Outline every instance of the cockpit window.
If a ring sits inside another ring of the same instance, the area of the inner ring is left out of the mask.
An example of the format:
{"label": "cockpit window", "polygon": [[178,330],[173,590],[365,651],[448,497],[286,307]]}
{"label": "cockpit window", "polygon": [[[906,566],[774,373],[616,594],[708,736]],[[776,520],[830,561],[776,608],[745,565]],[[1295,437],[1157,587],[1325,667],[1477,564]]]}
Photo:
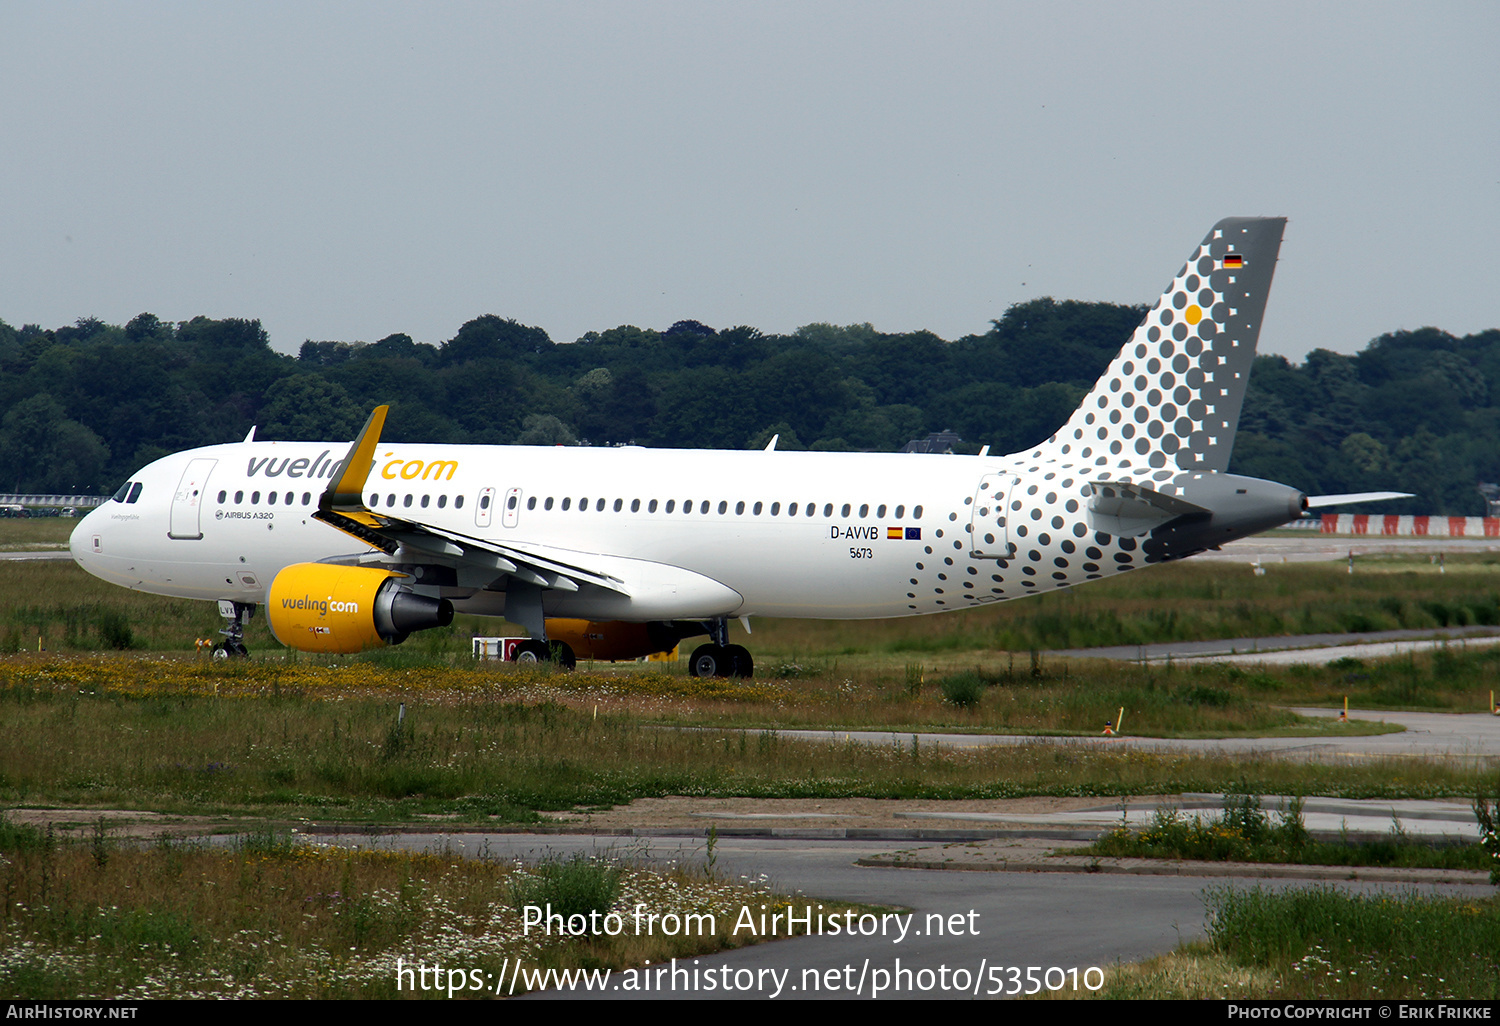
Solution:
{"label": "cockpit window", "polygon": [[112,495],[112,501],[121,502],[125,501],[133,482],[127,481],[121,485],[117,491]]}
{"label": "cockpit window", "polygon": [[128,496],[125,501],[130,504],[136,503],[141,493],[143,485],[141,482],[136,482],[132,486]]}

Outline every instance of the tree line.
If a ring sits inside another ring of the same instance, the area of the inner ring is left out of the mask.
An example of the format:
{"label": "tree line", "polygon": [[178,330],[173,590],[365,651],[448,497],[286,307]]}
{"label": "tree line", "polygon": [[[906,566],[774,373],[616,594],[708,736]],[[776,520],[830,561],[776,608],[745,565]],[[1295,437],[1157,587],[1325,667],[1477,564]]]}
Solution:
{"label": "tree line", "polygon": [[[373,405],[391,404],[385,438],[398,442],[577,444],[713,448],[761,447],[775,434],[782,449],[893,451],[932,432],[951,429],[965,439],[965,451],[1011,452],[1036,444],[1063,423],[1144,315],[1146,307],[1043,299],[1013,305],[985,332],[947,341],[927,331],[882,334],[869,325],[809,324],[788,335],[767,335],[748,325],[718,329],[688,319],[661,330],[624,325],[557,344],[540,328],[492,315],[478,316],[437,346],[397,333],[373,342],[307,340],[295,357],[274,351],[259,320],[195,318],[175,324],[145,312],[119,327],[89,317],[59,328],[0,326],[0,490],[107,492],[145,463],[177,450],[241,439],[253,424],[260,439],[337,440],[352,438]],[[1477,482],[1500,480],[1500,329],[1459,337],[1426,328],[1382,335],[1353,357],[1317,349],[1300,365],[1269,355],[1255,361],[1230,470],[1322,493],[1394,488],[1419,496],[1384,512],[1483,513]]]}

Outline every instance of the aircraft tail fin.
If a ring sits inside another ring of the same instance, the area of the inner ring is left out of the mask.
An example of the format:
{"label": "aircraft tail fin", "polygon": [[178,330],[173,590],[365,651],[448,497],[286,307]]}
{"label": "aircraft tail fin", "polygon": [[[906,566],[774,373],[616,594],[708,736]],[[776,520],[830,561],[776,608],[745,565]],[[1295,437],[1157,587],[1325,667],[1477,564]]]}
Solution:
{"label": "aircraft tail fin", "polygon": [[1035,459],[1099,473],[1116,468],[1156,471],[1162,479],[1180,471],[1223,471],[1227,470],[1286,218],[1228,218],[1217,223],[1195,250],[1066,425],[1029,455]]}

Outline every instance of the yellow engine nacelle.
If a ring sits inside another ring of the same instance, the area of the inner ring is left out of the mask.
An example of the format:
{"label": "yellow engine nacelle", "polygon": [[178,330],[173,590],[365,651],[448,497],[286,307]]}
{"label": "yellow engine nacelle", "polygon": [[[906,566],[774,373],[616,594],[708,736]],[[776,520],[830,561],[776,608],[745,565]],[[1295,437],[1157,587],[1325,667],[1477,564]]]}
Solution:
{"label": "yellow engine nacelle", "polygon": [[286,566],[272,581],[267,605],[270,627],[279,641],[301,651],[349,654],[387,645],[400,644],[411,632],[451,624],[453,608],[449,601],[414,594],[405,583],[407,576],[391,570],[313,563]]}
{"label": "yellow engine nacelle", "polygon": [[565,642],[572,648],[577,658],[607,661],[630,660],[653,654],[672,650],[679,641],[678,635],[666,631],[658,624],[615,621],[603,622],[562,618],[549,618],[545,621],[549,641]]}

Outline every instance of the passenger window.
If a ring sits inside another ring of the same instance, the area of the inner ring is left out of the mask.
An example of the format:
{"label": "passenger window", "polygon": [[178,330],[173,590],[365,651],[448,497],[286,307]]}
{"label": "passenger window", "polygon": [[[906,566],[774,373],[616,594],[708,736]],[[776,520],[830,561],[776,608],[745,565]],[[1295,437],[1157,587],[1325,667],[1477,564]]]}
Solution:
{"label": "passenger window", "polygon": [[849,516],[851,509],[851,505],[847,503],[842,505],[841,516],[846,518]]}
{"label": "passenger window", "polygon": [[773,502],[770,508],[770,513],[773,517],[779,515],[780,506],[780,502]]}
{"label": "passenger window", "polygon": [[869,508],[868,504],[861,504],[859,511],[859,517],[863,518],[868,516]]}
{"label": "passenger window", "polygon": [[554,498],[549,496],[545,500],[544,505],[544,509],[549,511],[553,508],[554,502]]}
{"label": "passenger window", "polygon": [[675,500],[668,500],[665,507],[665,512],[669,514],[674,512],[675,506]]}
{"label": "passenger window", "polygon": [[923,512],[923,508],[920,504],[913,508],[912,514],[914,519],[921,519]]}
{"label": "passenger window", "polygon": [[686,514],[691,514],[693,510],[693,500],[685,500],[683,504],[682,511]]}
{"label": "passenger window", "polygon": [[708,500],[703,500],[700,505],[700,514],[706,514],[709,512],[710,504]]}
{"label": "passenger window", "polygon": [[126,500],[127,504],[135,504],[142,492],[143,482],[136,482],[132,487]]}
{"label": "passenger window", "polygon": [[438,508],[441,509],[445,508],[447,503],[447,498],[445,494],[438,496]]}
{"label": "passenger window", "polygon": [[816,503],[807,503],[805,506],[805,516],[811,517],[815,515],[816,511]]}
{"label": "passenger window", "polygon": [[527,507],[528,510],[534,510],[536,507],[536,503],[537,501],[535,496],[533,496],[528,498]]}
{"label": "passenger window", "polygon": [[387,495],[386,502],[387,507],[392,507],[395,505],[396,497],[393,492]]}
{"label": "passenger window", "polygon": [[285,505],[293,505],[295,498],[295,494],[289,490],[285,495],[283,501]]}
{"label": "passenger window", "polygon": [[430,495],[425,494],[421,497],[420,506],[425,509],[430,505]]}
{"label": "passenger window", "polygon": [[886,517],[886,512],[887,508],[885,504],[881,504],[877,509],[877,517],[882,518]]}
{"label": "passenger window", "polygon": [[796,516],[798,511],[798,503],[792,503],[788,505],[788,516]]}
{"label": "passenger window", "polygon": [[413,502],[413,495],[409,494],[404,496],[403,503],[403,507],[410,508]]}
{"label": "passenger window", "polygon": [[830,502],[829,504],[825,504],[823,515],[826,517],[831,517],[833,513],[833,506]]}
{"label": "passenger window", "polygon": [[518,496],[513,494],[507,497],[507,510],[515,510],[518,505]]}
{"label": "passenger window", "polygon": [[482,494],[480,500],[480,510],[488,510],[490,503],[490,496],[487,494]]}
{"label": "passenger window", "polygon": [[596,499],[595,510],[597,512],[602,512],[605,508],[607,499],[602,498]]}
{"label": "passenger window", "polygon": [[456,495],[454,501],[454,509],[461,509],[464,504],[464,495]]}
{"label": "passenger window", "polygon": [[[368,506],[373,507],[378,506],[379,502],[379,498],[378,494],[372,494],[369,498]],[[236,500],[238,502],[238,496]]]}
{"label": "passenger window", "polygon": [[752,512],[756,516],[761,515],[763,506],[762,502],[758,501],[754,504]]}
{"label": "passenger window", "polygon": [[631,507],[631,513],[639,512],[640,508],[640,501],[638,498],[632,500]]}
{"label": "passenger window", "polygon": [[717,512],[721,515],[725,514],[727,510],[727,501],[721,500],[718,505]]}
{"label": "passenger window", "polygon": [[648,512],[655,513],[658,505],[658,500],[652,499],[649,503],[648,508]]}
{"label": "passenger window", "polygon": [[310,504],[311,500],[310,493],[304,492],[302,496],[302,505],[306,506]]}
{"label": "passenger window", "polygon": [[260,497],[259,491],[258,490],[251,493],[250,503],[253,505],[258,505]]}
{"label": "passenger window", "polygon": [[566,497],[562,500],[561,509],[563,511],[568,511],[570,508],[571,501],[570,497]]}
{"label": "passenger window", "polygon": [[227,495],[226,491],[221,490],[218,494],[218,498],[217,500],[220,504],[224,503]]}
{"label": "passenger window", "polygon": [[896,519],[902,519],[904,515],[904,504],[896,506],[894,514]]}
{"label": "passenger window", "polygon": [[622,511],[623,505],[623,500],[618,498],[613,502],[613,511],[618,513]]}
{"label": "passenger window", "polygon": [[267,493],[267,501],[268,505],[275,505],[277,500],[277,494],[273,491]]}
{"label": "passenger window", "polygon": [[234,504],[240,504],[243,502],[243,498],[244,494],[242,490],[238,490],[235,494],[234,499]]}

